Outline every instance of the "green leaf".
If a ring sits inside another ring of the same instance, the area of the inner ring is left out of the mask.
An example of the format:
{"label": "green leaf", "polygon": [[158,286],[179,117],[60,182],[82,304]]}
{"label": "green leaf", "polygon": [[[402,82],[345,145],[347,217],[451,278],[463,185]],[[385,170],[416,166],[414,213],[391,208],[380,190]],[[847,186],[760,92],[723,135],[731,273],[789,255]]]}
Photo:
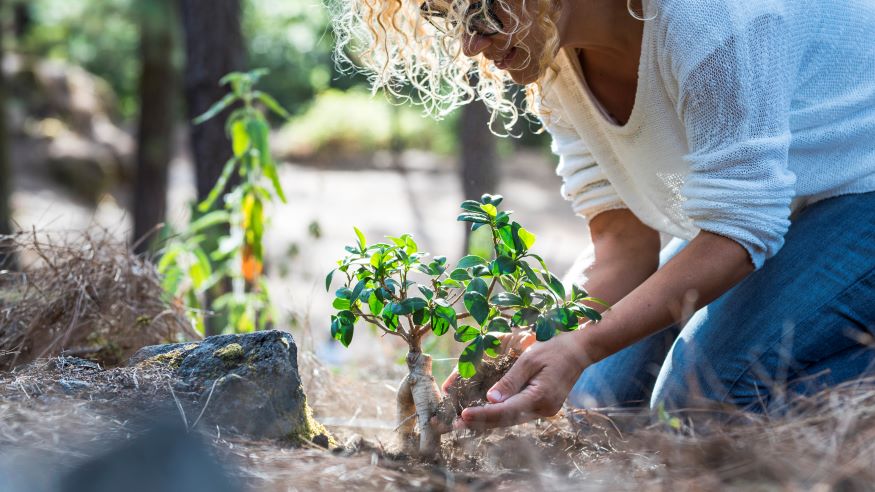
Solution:
{"label": "green leaf", "polygon": [[501,203],[503,199],[503,195],[492,195],[487,193],[481,196],[481,202],[485,204],[492,204],[497,206]]}
{"label": "green leaf", "polygon": [[405,299],[398,303],[394,303],[392,313],[399,316],[411,314],[427,307],[427,303],[424,299],[415,297]]}
{"label": "green leaf", "polygon": [[520,261],[519,264],[529,282],[537,287],[543,287],[544,285],[543,283],[531,267],[524,261]]}
{"label": "green leaf", "polygon": [[433,292],[430,288],[420,285],[419,284],[418,289],[424,296],[427,300],[431,300],[434,296],[434,290]]}
{"label": "green leaf", "polygon": [[275,162],[270,158],[269,158],[263,162],[263,169],[265,176],[269,178],[273,186],[275,193],[282,203],[288,203],[280,181]]}
{"label": "green leaf", "polygon": [[331,333],[333,338],[341,342],[346,347],[348,347],[353,337],[353,331],[356,318],[352,312],[348,311],[341,311],[336,315],[331,317]]}
{"label": "green leaf", "polygon": [[382,253],[378,251],[373,253],[373,254],[370,258],[370,263],[373,267],[378,268],[382,265],[384,258],[383,253]]}
{"label": "green leaf", "polygon": [[436,335],[441,336],[447,332],[451,325],[454,329],[457,325],[457,315],[454,309],[444,300],[439,299],[435,301],[435,305],[433,309],[431,318],[432,322],[432,330]]}
{"label": "green leaf", "polygon": [[462,213],[457,217],[457,221],[470,222],[475,223],[488,224],[490,220],[482,215],[478,215],[473,213]]}
{"label": "green leaf", "polygon": [[454,335],[454,339],[459,342],[467,342],[476,338],[481,334],[480,330],[472,326],[468,325],[463,325],[458,327],[455,331]]}
{"label": "green leaf", "polygon": [[233,157],[228,160],[224,166],[221,174],[205,200],[198,205],[198,210],[201,212],[205,212],[211,208],[220,195],[225,189],[228,181],[232,173],[236,167],[237,161],[236,157]]}
{"label": "green leaf", "polygon": [[551,290],[559,299],[564,300],[566,292],[564,287],[560,280],[551,273],[546,271],[542,271],[542,276],[546,283],[547,288]]}
{"label": "green leaf", "polygon": [[366,287],[369,279],[360,280],[352,290],[352,292],[349,298],[351,302],[353,302],[358,299],[362,292]]}
{"label": "green leaf", "polygon": [[373,291],[368,298],[368,305],[371,313],[377,316],[381,315],[384,305],[377,296],[376,291]]}
{"label": "green leaf", "polygon": [[476,255],[469,255],[462,258],[458,263],[457,268],[465,269],[470,268],[477,265],[484,265],[488,262],[483,258]]}
{"label": "green leaf", "polygon": [[354,226],[354,230],[359,242],[360,250],[364,251],[366,247],[366,240],[365,236],[362,232],[361,230]]}
{"label": "green leaf", "polygon": [[484,350],[487,355],[491,357],[498,357],[500,354],[501,342],[499,338],[493,334],[487,333],[483,338],[483,342]]}
{"label": "green leaf", "polygon": [[582,317],[584,317],[596,322],[601,321],[602,315],[596,310],[582,304],[576,304],[573,309],[577,313]]}
{"label": "green leaf", "polygon": [[522,242],[526,250],[530,249],[533,245],[535,243],[536,237],[534,234],[521,227],[518,231],[518,237]]}
{"label": "green leaf", "polygon": [[564,307],[557,307],[549,311],[547,315],[555,324],[556,329],[563,331],[572,331],[578,329],[578,319],[571,309]]}
{"label": "green leaf", "polygon": [[483,279],[475,277],[471,280],[466,289],[467,292],[476,292],[480,294],[485,297],[488,291],[488,287],[486,283]]}
{"label": "green leaf", "polygon": [[584,302],[582,301],[591,302],[604,306],[606,308],[610,309],[612,306],[608,303],[607,302],[595,297],[588,296],[581,299],[578,301]]}
{"label": "green leaf", "polygon": [[461,288],[463,286],[457,280],[453,279],[449,278],[451,279],[446,279],[441,282],[441,285],[445,287],[457,288]]}
{"label": "green leaf", "polygon": [[576,302],[583,298],[588,296],[588,293],[576,284],[572,284],[572,295],[571,299]]}
{"label": "green leaf", "polygon": [[335,298],[332,304],[333,307],[338,310],[347,310],[351,308],[351,303],[348,299],[338,298]]}
{"label": "green leaf", "polygon": [[512,222],[511,224],[503,226],[498,229],[499,236],[503,244],[514,252],[521,253],[527,249],[524,242],[519,235],[522,228],[520,224],[516,222]]}
{"label": "green leaf", "polygon": [[203,230],[218,224],[225,224],[229,223],[231,217],[227,211],[221,210],[218,210],[207,213],[191,223],[188,228],[188,233],[193,234],[200,232]]}
{"label": "green leaf", "polygon": [[481,326],[488,316],[489,314],[489,306],[485,296],[475,291],[468,291],[464,296],[464,304],[468,311],[477,322]]}
{"label": "green leaf", "polygon": [[516,271],[518,262],[507,256],[499,255],[492,263],[490,269],[491,273],[496,276],[508,274],[512,274]]}
{"label": "green leaf", "polygon": [[387,329],[391,331],[397,331],[399,324],[399,317],[392,312],[396,303],[390,302],[385,305],[381,314],[382,319],[386,324]]}
{"label": "green leaf", "polygon": [[532,300],[533,293],[534,295],[534,290],[528,287],[523,285],[518,288],[517,291],[522,302],[521,306],[527,306],[531,304],[533,299]]}
{"label": "green leaf", "polygon": [[418,245],[414,240],[412,236],[405,234],[403,237],[405,242],[404,245],[407,254],[412,255],[418,251]]}
{"label": "green leaf", "polygon": [[485,213],[491,217],[494,217],[498,214],[497,209],[494,205],[490,204],[484,204],[480,206],[482,207],[481,208]]}
{"label": "green leaf", "polygon": [[252,147],[252,143],[249,132],[247,132],[247,125],[245,121],[241,119],[238,119],[230,125],[230,134],[232,145],[232,149],[235,157],[240,158]]}
{"label": "green leaf", "polygon": [[546,341],[552,338],[556,332],[556,325],[549,317],[541,315],[537,318],[535,332],[537,341]]}
{"label": "green leaf", "polygon": [[471,212],[478,213],[482,213],[481,205],[479,202],[472,200],[466,200],[459,206],[464,210]]}
{"label": "green leaf", "polygon": [[495,332],[510,333],[512,330],[509,321],[505,318],[501,317],[497,317],[491,320],[487,327],[487,331]]}
{"label": "green leaf", "polygon": [[465,281],[471,279],[471,277],[467,271],[462,268],[457,268],[450,273],[450,279],[457,281]]}
{"label": "green leaf", "polygon": [[165,273],[171,265],[175,263],[176,258],[185,251],[182,245],[177,243],[175,243],[164,252],[157,266],[158,273]]}
{"label": "green leaf", "polygon": [[420,309],[414,311],[412,315],[412,320],[415,326],[421,326],[426,325],[430,317],[430,311],[426,309]]}
{"label": "green leaf", "polygon": [[521,309],[515,313],[511,319],[511,323],[515,326],[523,327],[528,326],[536,322],[540,314],[540,310],[531,307],[527,307]]}
{"label": "green leaf", "polygon": [[286,120],[290,119],[291,115],[271,96],[267,94],[260,91],[254,91],[252,95],[259,100],[270,110],[279,116]]}
{"label": "green leaf", "polygon": [[212,106],[204,113],[193,120],[193,125],[199,125],[210,119],[211,119],[217,115],[233,103],[237,96],[233,94],[228,94]]}
{"label": "green leaf", "polygon": [[514,306],[522,306],[523,302],[519,295],[507,292],[503,292],[493,296],[489,301],[494,305],[505,307]]}
{"label": "green leaf", "polygon": [[458,360],[457,371],[462,379],[469,379],[476,373],[476,369],[482,360],[484,351],[484,348],[482,338],[478,337],[473,340],[472,343],[464,348]]}

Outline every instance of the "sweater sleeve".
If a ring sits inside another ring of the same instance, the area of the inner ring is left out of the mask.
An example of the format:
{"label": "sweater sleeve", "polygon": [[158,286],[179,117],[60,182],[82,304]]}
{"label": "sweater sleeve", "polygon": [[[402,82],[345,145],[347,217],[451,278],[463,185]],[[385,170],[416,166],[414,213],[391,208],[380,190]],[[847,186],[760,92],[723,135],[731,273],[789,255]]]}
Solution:
{"label": "sweater sleeve", "polygon": [[[677,110],[687,134],[689,152],[686,156],[690,170],[682,190],[684,210],[700,230],[708,231],[734,240],[746,249],[755,268],[759,268],[782,247],[789,224],[790,206],[794,193],[796,177],[788,168],[790,79],[791,65],[787,35],[781,15],[771,12],[761,12],[753,15],[739,13],[738,0],[715,0],[714,5],[724,5],[722,19],[692,17],[714,15],[699,11],[677,16],[678,25],[669,28],[665,48],[677,85]],[[703,26],[713,32],[697,32]]]}
{"label": "sweater sleeve", "polygon": [[565,199],[571,202],[573,211],[588,222],[600,213],[610,210],[627,208],[607,178],[582,140],[574,130],[554,123],[545,125],[552,137],[551,150],[560,158],[555,172],[562,178],[561,193]]}

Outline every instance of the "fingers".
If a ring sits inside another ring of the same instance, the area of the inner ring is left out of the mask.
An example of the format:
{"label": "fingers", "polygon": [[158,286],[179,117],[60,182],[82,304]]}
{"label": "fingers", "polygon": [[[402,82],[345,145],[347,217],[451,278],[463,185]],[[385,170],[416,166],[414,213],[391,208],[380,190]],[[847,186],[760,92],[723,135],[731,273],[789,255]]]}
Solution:
{"label": "fingers", "polygon": [[470,407],[463,410],[460,418],[454,424],[455,430],[464,429],[481,430],[498,427],[504,427],[519,424],[540,417],[533,411],[532,402],[528,394],[520,393],[509,398],[502,403],[489,404],[477,407]]}
{"label": "fingers", "polygon": [[518,394],[536,372],[526,353],[517,360],[517,361],[508,371],[487,393],[487,400],[492,403],[501,403],[512,396]]}
{"label": "fingers", "polygon": [[458,374],[457,369],[454,369],[444,382],[441,387],[442,393],[446,394],[451,386],[453,385],[458,378]]}

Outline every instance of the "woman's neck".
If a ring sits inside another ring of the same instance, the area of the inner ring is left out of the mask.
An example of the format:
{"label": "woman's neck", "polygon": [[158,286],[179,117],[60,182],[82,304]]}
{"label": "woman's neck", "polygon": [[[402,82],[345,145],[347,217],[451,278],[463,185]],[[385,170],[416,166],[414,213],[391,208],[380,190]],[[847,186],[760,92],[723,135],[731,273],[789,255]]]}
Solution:
{"label": "woman's neck", "polygon": [[[631,15],[627,8],[626,2],[622,0],[561,0],[561,10],[558,24],[560,47],[566,47],[602,55],[626,58],[631,54],[638,54],[641,46],[642,22]],[[635,0],[632,5],[640,8],[640,2]]]}

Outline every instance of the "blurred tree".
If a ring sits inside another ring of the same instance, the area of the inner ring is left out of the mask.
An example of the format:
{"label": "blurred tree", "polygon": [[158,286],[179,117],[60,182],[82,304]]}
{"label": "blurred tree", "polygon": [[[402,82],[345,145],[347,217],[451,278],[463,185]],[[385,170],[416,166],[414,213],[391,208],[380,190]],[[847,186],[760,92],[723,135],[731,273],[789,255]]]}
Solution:
{"label": "blurred tree", "polygon": [[[481,101],[475,101],[464,106],[461,110],[458,128],[458,133],[460,157],[458,170],[462,184],[464,199],[469,200],[479,200],[484,193],[497,193],[497,189],[500,178],[496,147],[496,137],[489,128],[490,112]],[[471,231],[469,225],[465,224],[465,238],[463,254],[468,254]]]}
{"label": "blurred tree", "polygon": [[[10,163],[7,127],[6,95],[7,91],[4,71],[2,70],[5,47],[4,41],[6,25],[1,21],[4,17],[0,14],[0,236],[11,234],[11,211],[9,201],[11,192],[10,179]],[[5,245],[0,244],[0,270],[9,269],[13,266],[14,258],[7,257]],[[2,14],[7,6],[5,0],[0,0],[0,13]]]}
{"label": "blurred tree", "polygon": [[[244,71],[246,63],[246,53],[241,26],[241,0],[180,0],[184,32],[186,58],[184,84],[184,91],[189,121],[202,114],[226,95],[227,90],[219,85],[219,80],[229,72]],[[196,184],[198,201],[205,200],[218,179],[225,164],[232,156],[232,151],[226,136],[224,124],[230,110],[226,110],[218,116],[200,125],[190,125],[190,136],[196,172]],[[206,320],[206,334],[211,335],[223,332],[224,317],[213,317]],[[229,285],[219,285],[216,292],[207,293],[216,296],[229,289]],[[234,174],[227,186],[232,187],[239,182],[239,175]],[[207,305],[213,304],[208,300]]]}
{"label": "blurred tree", "polygon": [[172,54],[176,43],[177,9],[175,0],[153,0],[135,5],[140,21],[140,48],[141,70],[139,92],[140,106],[138,137],[136,178],[134,182],[134,233],[132,239],[137,253],[143,253],[153,248],[156,226],[165,220],[168,170],[173,151],[173,131],[176,119],[177,71]]}
{"label": "blurred tree", "polygon": [[33,18],[30,0],[18,0],[13,5],[14,30],[14,34],[17,39],[22,39],[28,34],[33,24]]}
{"label": "blurred tree", "polygon": [[[202,114],[223,97],[227,91],[219,85],[219,80],[226,74],[236,71],[244,71],[246,57],[241,28],[241,0],[181,0],[182,14],[185,38],[186,56],[184,90],[188,116],[191,120]],[[195,163],[198,200],[204,200],[218,179],[226,161],[231,158],[231,149],[227,140],[223,121],[227,118],[229,110],[204,124],[191,126],[191,140]]]}

